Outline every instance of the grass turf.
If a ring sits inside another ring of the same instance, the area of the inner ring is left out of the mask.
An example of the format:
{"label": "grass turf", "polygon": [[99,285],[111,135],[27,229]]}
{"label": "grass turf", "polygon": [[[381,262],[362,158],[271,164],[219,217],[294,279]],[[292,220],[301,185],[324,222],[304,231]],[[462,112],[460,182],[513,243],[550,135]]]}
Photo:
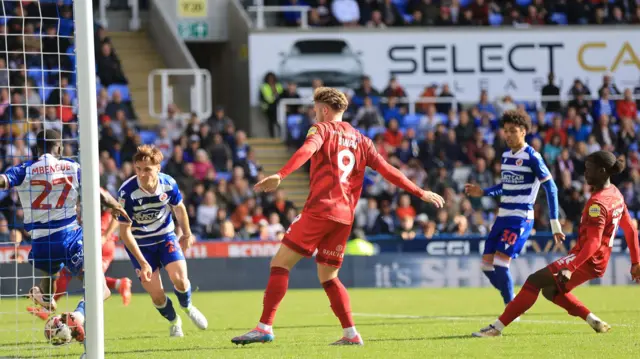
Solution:
{"label": "grass turf", "polygon": [[[146,295],[135,295],[129,307],[123,307],[119,297],[114,296],[105,303],[105,358],[169,358],[176,355],[185,358],[366,358],[475,357],[564,358],[593,357],[636,358],[640,350],[637,332],[640,328],[640,309],[636,308],[640,290],[634,287],[583,287],[574,292],[591,310],[613,326],[612,333],[596,334],[580,319],[571,317],[540,296],[539,301],[521,321],[507,328],[503,337],[484,339],[470,338],[470,333],[491,322],[503,310],[499,293],[490,288],[474,289],[355,289],[350,291],[356,324],[365,341],[365,347],[330,347],[326,345],[342,336],[339,323],[330,310],[328,300],[322,290],[292,290],[287,293],[276,319],[276,342],[269,344],[255,344],[239,348],[230,343],[230,339],[254,327],[261,311],[262,291],[194,293],[194,303],[209,319],[209,330],[199,331],[181,311],[185,338],[168,338],[168,324],[157,312]],[[0,357],[21,358],[39,357],[76,358],[82,353],[82,345],[74,344],[62,347],[52,347],[45,342],[43,334],[44,322],[26,313],[27,299],[4,299],[0,303]],[[78,298],[71,297],[60,302],[59,308],[66,310],[74,308]]]}

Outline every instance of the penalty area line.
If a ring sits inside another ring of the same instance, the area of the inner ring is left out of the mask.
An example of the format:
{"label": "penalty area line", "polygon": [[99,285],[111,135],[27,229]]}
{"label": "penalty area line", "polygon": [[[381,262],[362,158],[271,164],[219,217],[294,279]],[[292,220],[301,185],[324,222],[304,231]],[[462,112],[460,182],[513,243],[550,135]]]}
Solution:
{"label": "penalty area line", "polygon": [[[488,317],[475,317],[453,316],[422,316],[418,315],[396,314],[374,313],[352,313],[352,316],[377,318],[400,319],[416,319],[436,321],[451,321],[474,322],[490,322],[495,321],[497,317],[492,318]],[[529,319],[521,319],[518,323],[531,324],[546,324],[573,325],[585,325],[585,323],[580,321],[545,320]],[[609,324],[614,327],[638,327],[638,325],[626,324],[615,324]]]}

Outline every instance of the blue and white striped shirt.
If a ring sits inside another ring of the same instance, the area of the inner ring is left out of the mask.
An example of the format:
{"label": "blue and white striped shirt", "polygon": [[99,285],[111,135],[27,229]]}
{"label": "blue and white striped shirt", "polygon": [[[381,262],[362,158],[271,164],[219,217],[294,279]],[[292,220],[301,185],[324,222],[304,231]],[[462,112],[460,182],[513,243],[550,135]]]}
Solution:
{"label": "blue and white striped shirt", "polygon": [[502,154],[501,178],[502,192],[499,208],[498,217],[520,217],[530,219],[534,219],[534,213],[533,208],[541,183],[551,180],[552,176],[544,162],[542,156],[531,147],[526,145],[514,154],[510,149]]}
{"label": "blue and white striped shirt", "polygon": [[[182,196],[175,180],[170,176],[159,172],[158,185],[156,190],[153,194],[142,189],[138,181],[137,176],[132,177],[123,183],[119,190],[119,201],[133,222],[131,227],[132,233],[139,246],[146,246],[155,244],[163,241],[167,236],[174,233],[175,227],[172,217],[172,212],[171,207],[178,205],[182,202]],[[118,221],[127,222],[124,218],[120,217]]]}

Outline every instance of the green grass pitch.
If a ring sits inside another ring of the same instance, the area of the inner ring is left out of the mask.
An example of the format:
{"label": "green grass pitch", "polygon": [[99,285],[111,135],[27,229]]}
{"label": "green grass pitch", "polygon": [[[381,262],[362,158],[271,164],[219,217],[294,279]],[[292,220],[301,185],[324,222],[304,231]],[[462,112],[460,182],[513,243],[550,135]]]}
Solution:
{"label": "green grass pitch", "polygon": [[[492,289],[355,289],[350,291],[356,324],[365,341],[365,347],[332,347],[326,346],[341,336],[340,324],[330,311],[328,300],[322,290],[292,290],[287,293],[276,319],[276,342],[269,344],[255,344],[239,348],[231,344],[230,339],[254,327],[261,311],[262,291],[194,293],[194,302],[209,319],[209,330],[199,332],[182,312],[185,338],[168,338],[168,324],[157,312],[146,295],[135,295],[129,307],[123,307],[117,295],[105,303],[106,358],[278,358],[443,358],[447,357],[466,358],[637,358],[640,352],[640,311],[639,307],[640,289],[636,287],[593,287],[577,288],[575,294],[595,313],[612,325],[613,330],[606,334],[596,334],[580,319],[570,317],[541,296],[536,306],[518,322],[507,328],[503,337],[484,339],[470,338],[470,333],[491,322],[503,310],[499,294]],[[25,314],[24,309],[29,303],[26,299],[4,299],[0,303],[0,358],[78,358],[83,348],[77,344],[56,348],[46,344],[43,335],[44,322]],[[74,307],[77,297],[61,301],[60,307],[67,309]]]}

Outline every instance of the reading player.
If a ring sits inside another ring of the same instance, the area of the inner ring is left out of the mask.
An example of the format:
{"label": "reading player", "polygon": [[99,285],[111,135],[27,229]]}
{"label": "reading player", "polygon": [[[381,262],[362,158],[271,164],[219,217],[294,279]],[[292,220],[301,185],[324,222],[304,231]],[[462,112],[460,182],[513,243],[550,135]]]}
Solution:
{"label": "reading player", "polygon": [[593,191],[583,210],[577,243],[570,251],[568,255],[529,276],[518,295],[507,306],[504,312],[494,324],[487,326],[472,335],[478,337],[491,337],[500,335],[506,326],[533,306],[541,291],[544,297],[566,310],[570,315],[582,318],[598,333],[607,332],[611,327],[592,313],[570,292],[578,286],[588,281],[602,276],[605,272],[610,256],[615,236],[620,225],[624,233],[632,263],[631,277],[640,284],[640,254],[637,229],[633,223],[624,202],[624,198],[616,187],[610,183],[610,176],[622,173],[625,163],[608,151],[597,151],[588,156],[586,162],[585,181],[593,187]]}
{"label": "reading player", "polygon": [[[116,245],[115,244],[118,238],[115,234],[119,223],[109,210],[105,209],[101,214],[102,248],[102,265],[103,273],[107,273],[106,272],[114,258]],[[121,278],[114,278],[105,276],[106,285],[111,290],[118,290],[126,307],[131,301],[131,280],[125,277]],[[71,273],[64,267],[60,272],[58,277],[54,283],[56,292],[53,298],[56,301],[65,294],[68,284],[72,278]],[[45,308],[35,307],[27,307],[28,311],[33,314],[44,320],[48,319],[51,312]]]}
{"label": "reading player", "polygon": [[509,268],[511,260],[519,255],[531,232],[533,226],[534,212],[533,207],[541,184],[545,189],[548,203],[551,226],[556,243],[565,239],[558,219],[559,211],[556,185],[540,154],[525,142],[525,136],[530,127],[529,120],[517,111],[507,111],[503,114],[502,121],[506,142],[510,149],[502,154],[501,183],[489,188],[483,189],[473,184],[465,184],[465,193],[471,197],[500,196],[500,203],[497,218],[485,243],[482,265],[482,271],[494,287],[500,291],[505,305],[514,298],[513,283]]}
{"label": "reading player", "polygon": [[[198,328],[204,330],[208,325],[207,319],[191,302],[191,286],[187,274],[187,266],[182,250],[190,247],[194,240],[190,227],[187,212],[182,200],[182,196],[175,180],[170,176],[160,172],[163,155],[159,149],[148,145],[139,146],[133,159],[136,175],[125,181],[119,189],[119,200],[133,222],[128,222],[125,217],[120,217],[120,238],[132,242],[133,246],[127,246],[127,251],[137,273],[149,271],[153,274],[148,281],[141,277],[142,286],[149,294],[156,309],[171,323],[170,337],[183,337],[181,317],[176,313],[171,300],[165,294],[160,277],[160,268],[165,268],[174,286],[174,292],[183,310]],[[175,227],[171,212],[175,215],[182,234],[179,243],[175,233]]]}
{"label": "reading player", "polygon": [[439,195],[422,190],[409,180],[398,170],[389,164],[377,153],[371,140],[363,136],[349,124],[342,121],[342,116],[348,105],[345,95],[337,89],[322,87],[314,91],[315,112],[319,123],[311,127],[304,144],[277,174],[269,176],[255,185],[256,191],[274,192],[284,178],[311,159],[311,174],[310,193],[301,214],[296,218],[288,229],[276,254],[272,259],[270,276],[264,296],[262,316],[256,328],[243,335],[231,339],[234,344],[245,344],[274,341],[272,326],[276,311],[287,290],[290,270],[302,257],[310,257],[317,250],[316,260],[319,279],[328,297],[333,311],[340,321],[343,328],[343,338],[332,344],[337,345],[363,345],[363,341],[356,329],[352,318],[349,298],[345,288],[338,278],[338,272],[343,260],[346,241],[350,234],[354,216],[354,209],[361,194],[366,166],[371,167],[392,183],[427,202],[442,208],[444,201]]}

